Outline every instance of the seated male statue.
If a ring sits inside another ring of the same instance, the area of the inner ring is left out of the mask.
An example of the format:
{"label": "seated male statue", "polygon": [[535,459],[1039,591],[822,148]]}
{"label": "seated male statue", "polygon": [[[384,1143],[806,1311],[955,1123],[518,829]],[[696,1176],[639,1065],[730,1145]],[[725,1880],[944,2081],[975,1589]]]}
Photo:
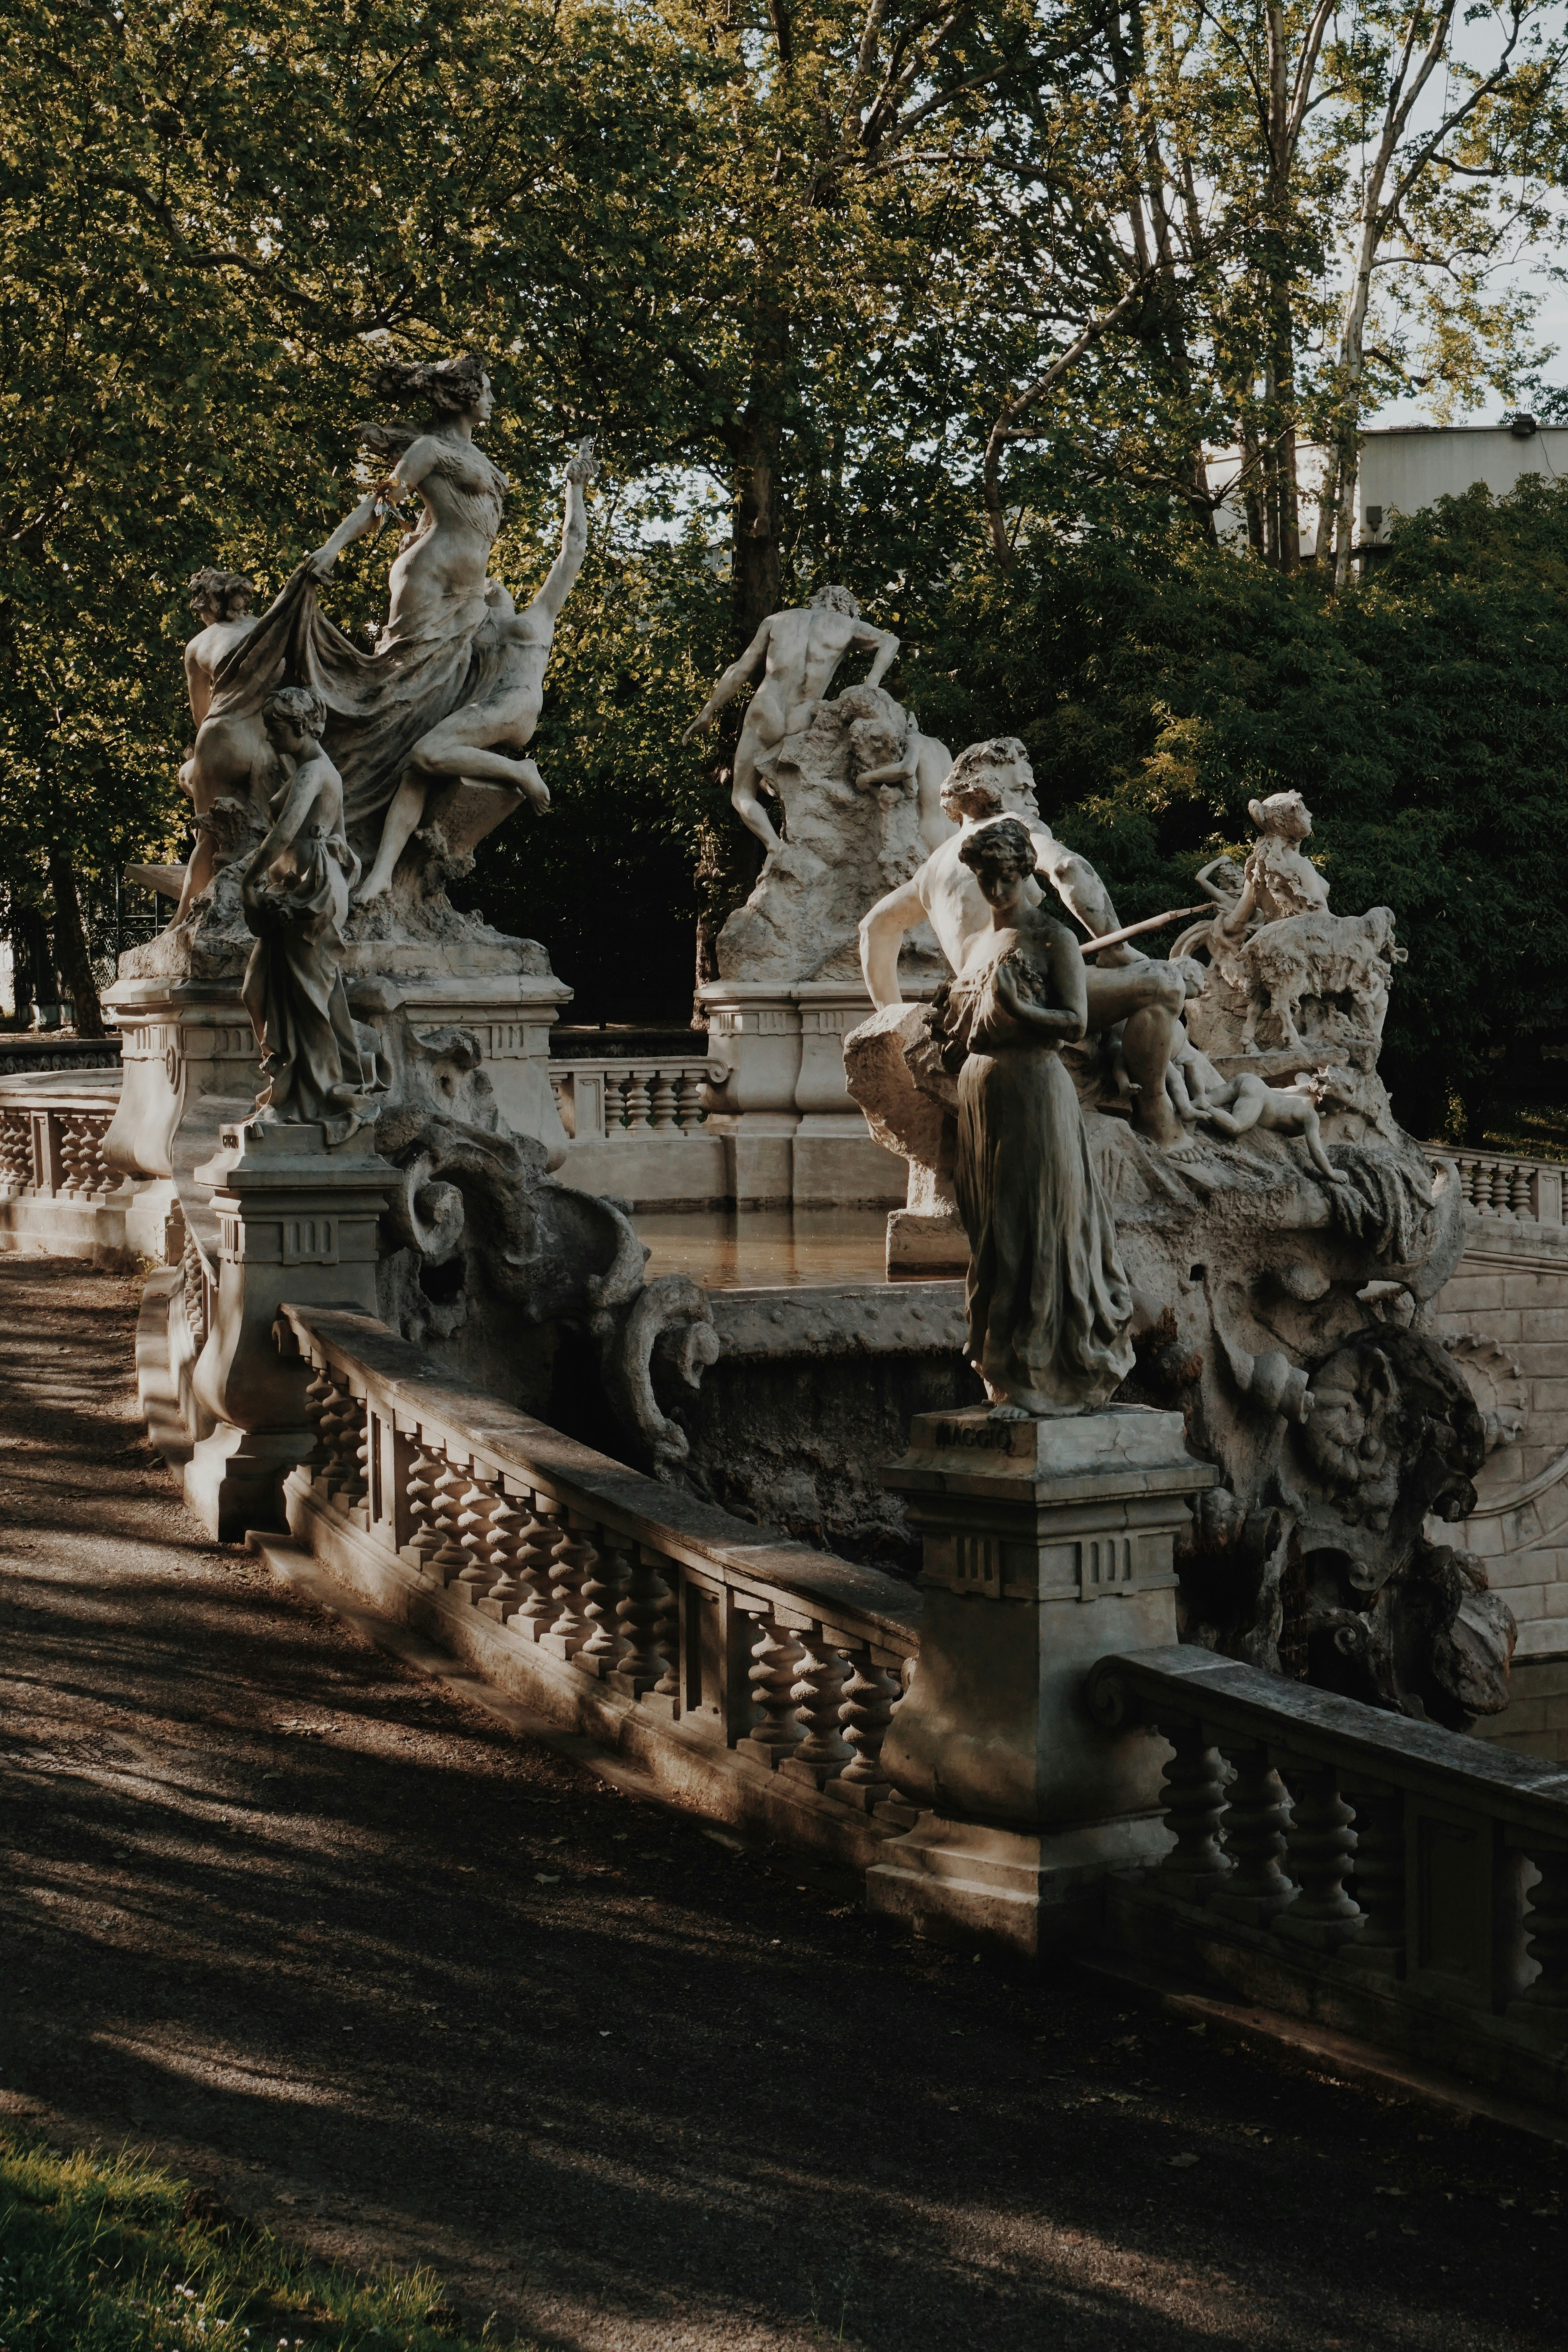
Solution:
{"label": "seated male statue", "polygon": [[[960,752],[942,790],[942,810],[961,827],[935,850],[909,881],[879,900],[860,924],[861,963],[867,989],[879,1008],[900,1003],[897,960],[906,932],[928,920],[955,973],[991,924],[991,909],[972,870],[962,861],[961,846],[978,826],[1007,814],[1021,819],[1036,844],[1038,869],[1082,929],[1098,938],[1121,929],[1113,903],[1091,865],[1057,841],[1038,813],[1026,750],[1017,739],[992,739]],[[1132,1087],[1131,1117],[1138,1130],[1153,1142],[1178,1143],[1184,1134],[1164,1085],[1167,1065],[1183,1034],[1180,1013],[1186,994],[1183,975],[1164,961],[1151,961],[1126,942],[1107,951],[1106,965],[1096,960],[1091,939],[1087,941],[1088,1026],[1090,1033],[1121,1028],[1121,1055]],[[1037,881],[1030,881],[1034,904],[1043,896]]]}
{"label": "seated male statue", "polygon": [[680,740],[688,744],[750,680],[762,678],[745,713],[731,776],[731,803],[742,821],[771,853],[780,847],[780,838],[757,793],[760,765],[789,734],[809,724],[840,660],[855,646],[875,649],[875,658],[866,684],[876,687],[899,653],[899,637],[860,620],[858,600],[844,587],[828,584],[814,593],[807,607],[768,615],[747,648],[722,676],[709,700]]}

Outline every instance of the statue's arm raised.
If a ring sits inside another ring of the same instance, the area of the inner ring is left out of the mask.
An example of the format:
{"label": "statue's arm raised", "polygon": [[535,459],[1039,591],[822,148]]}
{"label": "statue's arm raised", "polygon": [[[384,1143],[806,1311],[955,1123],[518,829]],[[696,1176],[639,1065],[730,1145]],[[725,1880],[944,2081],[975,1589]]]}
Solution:
{"label": "statue's arm raised", "polygon": [[899,952],[904,935],[925,919],[926,909],[915,878],[887,895],[871,908],[859,926],[861,968],[867,988],[877,1009],[901,1003],[898,971]]}
{"label": "statue's arm raised", "polygon": [[682,744],[690,742],[744,685],[761,674],[765,667],[772,624],[772,615],[763,623],[750,646],[724,673],[698,717],[685,730],[681,739]]}
{"label": "statue's arm raised", "polygon": [[541,610],[553,622],[557,617],[580,572],[587,547],[586,485],[595,474],[591,438],[582,442],[566,469],[566,491],[560,552],[533,602],[533,608]]}

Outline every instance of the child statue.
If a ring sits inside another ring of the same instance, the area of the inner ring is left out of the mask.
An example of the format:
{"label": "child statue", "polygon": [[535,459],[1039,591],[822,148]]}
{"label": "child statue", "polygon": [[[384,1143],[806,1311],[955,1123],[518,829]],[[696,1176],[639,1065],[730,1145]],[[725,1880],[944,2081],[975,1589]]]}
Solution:
{"label": "child statue", "polygon": [[257,1098],[256,1110],[269,1124],[323,1124],[329,1147],[343,1144],[360,1128],[367,1083],[340,969],[349,895],[361,869],[344,835],[342,779],[321,746],[327,713],[321,698],[310,688],[290,687],[271,693],[262,706],[262,721],[270,743],[291,770],[268,803],[272,825],[247,865],[240,887],[246,924],[256,939],[242,983],[242,997],[261,1049],[268,1083]]}
{"label": "child statue", "polygon": [[994,1420],[1062,1417],[1102,1407],[1132,1368],[1131,1287],[1119,1256],[1113,1221],[1095,1172],[1074,1087],[1058,1050],[1085,1034],[1088,1007],[1084,961],[1075,935],[1026,897],[1037,847],[1022,822],[1007,816],[973,831],[959,850],[992,908],[992,928],[975,944],[943,1003],[950,1066],[962,1053],[954,1189],[969,1244],[967,1352],[993,1402]]}

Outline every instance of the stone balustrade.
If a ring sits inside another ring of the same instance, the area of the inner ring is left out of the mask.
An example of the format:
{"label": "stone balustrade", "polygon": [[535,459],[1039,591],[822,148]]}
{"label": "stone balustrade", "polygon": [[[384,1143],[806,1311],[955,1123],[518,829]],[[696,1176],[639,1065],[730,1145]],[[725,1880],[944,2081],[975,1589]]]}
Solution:
{"label": "stone balustrade", "polygon": [[692,1134],[708,1118],[701,1098],[704,1087],[721,1078],[725,1066],[704,1055],[665,1055],[658,1059],[574,1059],[551,1066],[550,1077],[563,1126],[574,1142],[639,1142],[657,1136],[676,1139]]}
{"label": "stone balustrade", "polygon": [[636,1473],[454,1378],[370,1317],[286,1306],[282,1311],[312,1372],[306,1404],[318,1439],[314,1457],[288,1482],[289,1528],[330,1570],[380,1611],[430,1623],[494,1679],[555,1718],[631,1757],[684,1802],[863,1864],[915,1819],[885,1781],[879,1753],[918,1645],[919,1597],[898,1579],[763,1532],[679,1490]]}
{"label": "stone balustrade", "polygon": [[1510,1154],[1481,1154],[1458,1150],[1440,1152],[1434,1147],[1434,1162],[1446,1159],[1457,1167],[1465,1201],[1481,1216],[1559,1227],[1563,1225],[1563,1165]]}
{"label": "stone balustrade", "polygon": [[93,1203],[124,1195],[132,1190],[130,1181],[110,1168],[102,1154],[102,1143],[113,1113],[98,1093],[36,1089],[14,1081],[0,1100],[0,1194],[7,1199],[59,1200]]}
{"label": "stone balustrade", "polygon": [[1163,1810],[1171,1847],[1152,1871],[1110,1882],[1108,1934],[1127,1956],[1316,2019],[1545,2105],[1568,2110],[1568,1773],[1550,1764],[1226,1661],[1198,1647],[1106,1656],[1089,1676],[1089,1706],[1107,1728],[1142,1723],[1169,1743]]}

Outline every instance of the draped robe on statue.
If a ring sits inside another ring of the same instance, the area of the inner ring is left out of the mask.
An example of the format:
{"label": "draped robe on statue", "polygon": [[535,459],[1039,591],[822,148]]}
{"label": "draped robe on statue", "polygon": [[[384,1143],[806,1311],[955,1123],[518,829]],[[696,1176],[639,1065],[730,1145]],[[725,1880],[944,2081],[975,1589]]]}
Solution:
{"label": "draped robe on statue", "polygon": [[1005,965],[1020,998],[1043,1005],[1053,1003],[1047,982],[1034,963],[1016,947],[951,983],[945,1019],[951,1038],[969,1049],[960,1074],[955,1192],[972,1254],[966,1286],[969,1356],[995,1394],[1037,1413],[1067,1412],[1102,1405],[1132,1368],[1131,1288],[1118,1253],[1114,1224],[1094,1169],[1074,1086],[1056,1045],[1014,1018],[997,995],[996,974]]}
{"label": "draped robe on statue", "polygon": [[[492,608],[487,599],[481,551],[471,584],[449,586],[422,621],[411,626],[395,607],[372,650],[356,642],[318,608],[319,577],[309,562],[297,569],[267,613],[214,671],[210,719],[258,710],[267,694],[283,684],[310,688],[321,697],[329,714],[323,744],[342,779],[345,830],[356,851],[368,864],[412,751],[423,736],[458,709],[494,691],[504,658]],[[459,521],[469,544],[488,551],[500,525],[507,478],[470,446],[437,456],[426,478],[440,476],[448,525]],[[428,509],[405,541],[399,563],[422,558],[442,528]]]}

